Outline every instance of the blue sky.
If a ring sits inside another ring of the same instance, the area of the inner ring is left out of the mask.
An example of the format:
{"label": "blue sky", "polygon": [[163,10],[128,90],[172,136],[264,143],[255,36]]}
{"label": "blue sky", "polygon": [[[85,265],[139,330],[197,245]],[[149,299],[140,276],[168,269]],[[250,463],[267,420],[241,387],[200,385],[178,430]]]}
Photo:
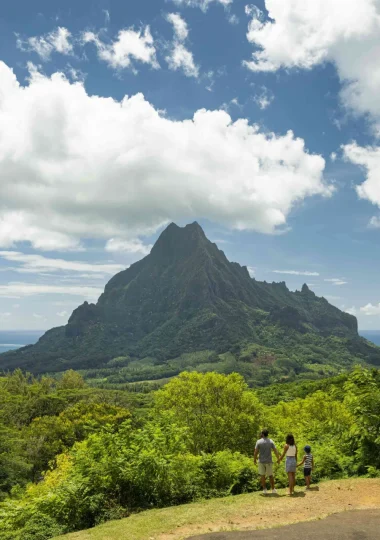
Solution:
{"label": "blue sky", "polygon": [[380,50],[380,0],[362,0],[360,7],[352,0],[320,0],[316,10],[314,0],[261,0],[252,4],[239,0],[142,0],[133,3],[119,0],[41,1],[28,2],[16,0],[1,7],[0,22],[0,323],[1,329],[44,329],[65,323],[72,310],[86,299],[94,302],[111,275],[145,255],[165,224],[173,220],[182,225],[196,219],[230,259],[249,266],[257,280],[285,281],[293,291],[306,281],[315,292],[358,317],[360,329],[380,329],[379,258],[380,154],[378,137],[380,132],[380,69],[377,61]]}

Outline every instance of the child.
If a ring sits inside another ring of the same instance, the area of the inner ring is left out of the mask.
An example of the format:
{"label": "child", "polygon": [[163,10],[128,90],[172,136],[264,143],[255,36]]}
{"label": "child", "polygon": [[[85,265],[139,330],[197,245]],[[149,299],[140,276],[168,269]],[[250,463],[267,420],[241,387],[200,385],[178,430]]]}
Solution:
{"label": "child", "polygon": [[289,484],[289,496],[294,494],[295,483],[296,479],[295,478],[297,462],[297,448],[293,434],[289,434],[286,438],[286,443],[284,447],[283,453],[278,460],[279,464],[286,455],[286,473],[288,474]]}
{"label": "child", "polygon": [[306,490],[309,490],[310,488],[311,477],[311,473],[314,467],[314,459],[312,454],[311,453],[311,448],[308,444],[304,448],[305,454],[302,461],[296,466],[298,467],[302,465],[304,465],[304,474],[306,485]]}

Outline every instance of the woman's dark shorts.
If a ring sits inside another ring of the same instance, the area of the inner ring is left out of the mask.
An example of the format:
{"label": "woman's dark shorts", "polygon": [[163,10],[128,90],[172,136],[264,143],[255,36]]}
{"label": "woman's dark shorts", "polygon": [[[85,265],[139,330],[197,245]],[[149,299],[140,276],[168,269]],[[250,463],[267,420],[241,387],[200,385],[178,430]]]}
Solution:
{"label": "woman's dark shorts", "polygon": [[311,468],[304,468],[304,477],[308,477],[311,476]]}

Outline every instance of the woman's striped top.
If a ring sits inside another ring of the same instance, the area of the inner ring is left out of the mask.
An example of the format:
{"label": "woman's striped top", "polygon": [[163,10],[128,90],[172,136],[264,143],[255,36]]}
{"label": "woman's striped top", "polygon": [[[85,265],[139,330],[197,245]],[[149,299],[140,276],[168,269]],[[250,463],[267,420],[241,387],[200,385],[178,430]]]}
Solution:
{"label": "woman's striped top", "polygon": [[310,454],[306,454],[305,457],[304,468],[312,468],[312,464],[313,456],[310,452]]}

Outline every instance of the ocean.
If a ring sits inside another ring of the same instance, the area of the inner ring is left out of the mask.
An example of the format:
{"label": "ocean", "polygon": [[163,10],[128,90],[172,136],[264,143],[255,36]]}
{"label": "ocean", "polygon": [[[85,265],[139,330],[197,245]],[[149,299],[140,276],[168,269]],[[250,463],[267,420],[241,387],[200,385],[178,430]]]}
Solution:
{"label": "ocean", "polygon": [[45,331],[18,331],[0,331],[0,353],[10,350],[16,349],[27,345],[36,343],[40,337],[44,334]]}
{"label": "ocean", "polygon": [[364,331],[359,331],[359,334],[363,337],[372,342],[380,346],[380,330],[362,330]]}

